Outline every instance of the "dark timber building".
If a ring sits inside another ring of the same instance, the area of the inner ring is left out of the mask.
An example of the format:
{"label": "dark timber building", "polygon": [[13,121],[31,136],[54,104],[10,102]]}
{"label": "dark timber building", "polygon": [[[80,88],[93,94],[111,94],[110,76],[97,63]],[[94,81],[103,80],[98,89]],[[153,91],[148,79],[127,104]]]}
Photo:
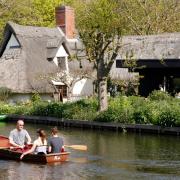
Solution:
{"label": "dark timber building", "polygon": [[146,96],[154,90],[158,90],[162,86],[165,90],[173,95],[178,92],[180,92],[180,33],[169,33],[165,34],[156,35],[142,36],[129,36],[123,38],[123,43],[124,45],[120,53],[120,55],[116,61],[116,68],[126,67],[124,62],[128,59],[136,61],[136,66],[135,71],[138,72],[141,77],[140,80],[139,91],[139,95]]}

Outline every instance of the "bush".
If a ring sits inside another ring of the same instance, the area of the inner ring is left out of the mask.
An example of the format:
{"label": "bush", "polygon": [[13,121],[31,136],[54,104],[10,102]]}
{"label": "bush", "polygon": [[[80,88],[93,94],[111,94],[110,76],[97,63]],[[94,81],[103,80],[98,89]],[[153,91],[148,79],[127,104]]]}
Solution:
{"label": "bush", "polygon": [[[151,123],[151,119],[152,115],[151,112],[152,114],[150,107],[149,109],[149,104],[148,100],[145,101],[144,99],[142,102],[142,100],[138,102],[138,104],[134,104],[134,109],[133,118],[135,122],[135,123],[140,124],[147,124]],[[140,102],[142,104],[139,104]]]}
{"label": "bush", "polygon": [[119,117],[119,113],[118,112],[113,110],[114,109],[107,109],[109,110],[99,113],[95,119],[95,121],[102,122],[114,122],[118,121]]}
{"label": "bush", "polygon": [[93,120],[95,118],[97,110],[97,100],[93,99],[89,99],[91,100],[81,100],[71,103],[69,103],[63,104],[63,112],[62,116],[63,118],[72,119],[90,120]]}
{"label": "bush", "polygon": [[159,108],[159,113],[157,117],[157,121],[156,124],[161,126],[168,127],[178,126],[180,121],[180,114],[179,105],[173,102],[169,103],[164,103],[164,105],[163,106]]}
{"label": "bush", "polygon": [[28,105],[24,106],[26,105],[21,105],[17,106],[14,106],[13,109],[13,114],[22,115],[30,115],[31,113],[31,106],[26,106]]}
{"label": "bush", "polygon": [[0,114],[11,114],[12,113],[14,108],[13,107],[13,106],[6,104],[5,105],[2,101],[0,104]]}
{"label": "bush", "polygon": [[37,92],[33,94],[31,98],[32,103],[33,102],[36,102],[41,101],[41,96],[40,98],[39,92],[38,94]]}
{"label": "bush", "polygon": [[128,98],[129,97],[124,96],[120,96],[116,98],[111,98],[109,105],[109,106],[108,110],[100,113],[98,115],[95,119],[95,121],[104,122],[112,122],[129,123],[133,123],[132,115],[133,113],[133,109],[131,103]]}
{"label": "bush", "polygon": [[48,116],[47,105],[49,104],[46,102],[37,102],[39,103],[34,103],[30,113],[31,115],[44,116]]}
{"label": "bush", "polygon": [[151,100],[158,100],[156,101],[163,100],[171,100],[172,97],[166,92],[164,92],[159,90],[155,90],[147,97]]}

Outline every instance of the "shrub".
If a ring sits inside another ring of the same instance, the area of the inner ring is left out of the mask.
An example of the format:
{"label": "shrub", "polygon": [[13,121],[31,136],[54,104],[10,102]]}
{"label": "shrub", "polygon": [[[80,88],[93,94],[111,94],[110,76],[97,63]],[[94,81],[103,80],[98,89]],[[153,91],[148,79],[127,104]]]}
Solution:
{"label": "shrub", "polygon": [[13,106],[6,104],[5,105],[2,101],[0,104],[0,114],[11,114],[12,113],[14,108],[13,107]]}
{"label": "shrub", "polygon": [[55,102],[56,103],[49,103],[46,108],[46,113],[47,111],[48,116],[62,118],[63,110],[63,105],[60,101],[59,103]]}
{"label": "shrub", "polygon": [[37,102],[39,103],[34,103],[30,113],[31,115],[44,116],[48,116],[47,105],[49,104],[46,102]]}
{"label": "shrub", "polygon": [[109,110],[99,113],[95,119],[95,121],[102,122],[113,122],[118,121],[119,115],[119,113],[118,112],[113,110],[114,109],[107,109]]}
{"label": "shrub", "polygon": [[131,123],[133,122],[132,118],[133,110],[131,103],[128,98],[129,97],[124,96],[120,96],[116,98],[111,98],[108,110],[100,113],[98,115],[95,119],[95,121],[104,122],[114,122],[127,123]]}
{"label": "shrub", "polygon": [[41,97],[40,97],[39,93],[35,92],[37,93],[35,93],[31,96],[31,100],[32,102],[36,102],[41,101]]}
{"label": "shrub", "polygon": [[149,124],[151,121],[151,112],[147,104],[148,103],[143,103],[142,105],[134,109],[133,118],[135,122],[135,123],[140,124]]}
{"label": "shrub", "polygon": [[165,102],[163,106],[159,108],[159,113],[157,117],[157,125],[163,126],[166,127],[171,127],[179,125],[180,119],[180,114],[179,105],[173,102],[169,103]]}
{"label": "shrub", "polygon": [[166,92],[164,92],[159,90],[155,90],[147,97],[151,100],[158,100],[156,101],[163,100],[171,100],[172,97]]}
{"label": "shrub", "polygon": [[24,115],[30,115],[31,111],[31,108],[33,107],[25,105],[21,105],[17,106],[17,105],[13,107],[13,114]]}
{"label": "shrub", "polygon": [[81,100],[71,103],[69,103],[63,104],[63,111],[62,116],[63,118],[74,119],[89,120],[93,120],[96,115],[97,109],[97,100],[93,99],[89,99],[91,100]]}

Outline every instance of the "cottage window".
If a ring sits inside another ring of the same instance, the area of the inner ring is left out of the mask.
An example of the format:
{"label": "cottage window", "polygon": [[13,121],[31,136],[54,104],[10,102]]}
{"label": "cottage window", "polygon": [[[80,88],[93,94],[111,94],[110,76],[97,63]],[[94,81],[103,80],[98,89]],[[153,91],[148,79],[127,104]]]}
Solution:
{"label": "cottage window", "polygon": [[66,61],[65,57],[57,57],[58,63],[58,67],[62,69],[66,69],[66,63],[65,59]]}
{"label": "cottage window", "polygon": [[53,61],[53,58],[47,58],[48,61],[51,62]]}

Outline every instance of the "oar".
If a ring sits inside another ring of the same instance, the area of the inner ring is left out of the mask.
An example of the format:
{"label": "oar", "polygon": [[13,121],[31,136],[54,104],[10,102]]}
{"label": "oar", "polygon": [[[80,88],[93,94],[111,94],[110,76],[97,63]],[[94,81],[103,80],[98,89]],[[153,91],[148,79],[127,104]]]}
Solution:
{"label": "oar", "polygon": [[64,145],[65,147],[72,148],[72,149],[86,151],[87,150],[87,146],[85,145]]}

